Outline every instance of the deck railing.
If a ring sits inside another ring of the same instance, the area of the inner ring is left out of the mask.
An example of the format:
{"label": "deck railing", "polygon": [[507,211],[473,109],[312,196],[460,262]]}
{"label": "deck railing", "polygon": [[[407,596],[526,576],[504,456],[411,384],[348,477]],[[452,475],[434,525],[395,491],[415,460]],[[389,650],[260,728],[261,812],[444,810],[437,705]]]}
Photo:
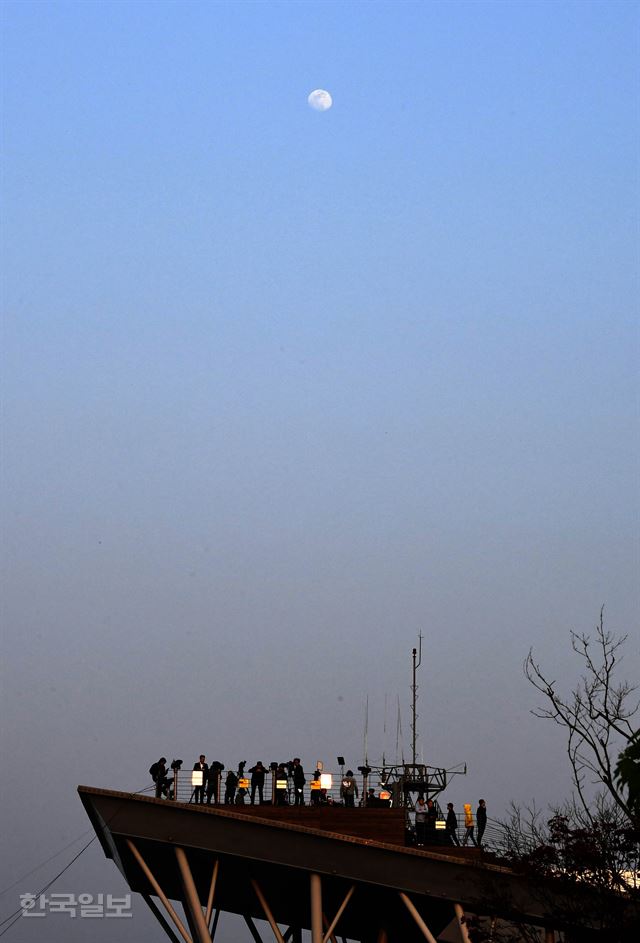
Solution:
{"label": "deck railing", "polygon": [[[323,774],[323,780],[307,781],[301,790],[297,790],[291,777],[284,777],[269,769],[265,772],[261,790],[258,784],[252,786],[252,776],[249,771],[246,776],[238,777],[234,771],[235,781],[231,786],[228,781],[228,771],[222,769],[217,776],[210,771],[202,784],[200,770],[182,769],[169,772],[170,796],[180,802],[190,803],[240,805],[255,804],[292,806],[296,804],[311,805],[343,802],[341,791],[342,778],[333,774]],[[362,789],[358,784],[358,796],[353,798],[356,806],[362,797]]]}
{"label": "deck railing", "polygon": [[[234,788],[227,788],[228,771],[222,769],[217,776],[210,770],[203,783],[200,771],[182,768],[168,771],[167,791],[162,798],[170,798],[184,804],[220,805],[229,807],[255,805],[292,807],[297,804],[305,806],[326,805],[345,805],[344,797],[341,793],[342,776],[334,774],[325,774],[322,780],[307,781],[300,792],[296,804],[296,790],[292,778],[279,776],[276,771],[266,769],[261,796],[259,787],[252,789],[250,772],[245,776],[236,776],[237,782]],[[482,840],[482,847],[501,854],[506,846],[503,828],[499,822],[489,819]],[[436,831],[427,831],[425,844],[451,847],[457,844],[445,829],[445,814],[436,802],[438,813]],[[415,817],[413,808],[406,808],[407,839],[412,845],[416,840]],[[369,789],[369,784],[358,782],[353,804],[355,808],[370,807],[370,802],[364,803],[363,790]],[[374,806],[384,807],[389,805],[383,785],[378,784],[371,801]],[[456,813],[457,825],[455,836],[462,847],[466,830],[463,813]],[[474,839],[477,843],[477,824],[474,817]],[[466,846],[474,847],[473,841],[469,840]]]}

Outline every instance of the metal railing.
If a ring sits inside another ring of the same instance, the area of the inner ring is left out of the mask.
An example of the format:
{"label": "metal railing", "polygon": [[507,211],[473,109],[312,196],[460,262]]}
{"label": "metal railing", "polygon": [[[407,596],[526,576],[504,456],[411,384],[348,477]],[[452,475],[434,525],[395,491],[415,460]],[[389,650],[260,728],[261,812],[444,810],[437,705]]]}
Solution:
{"label": "metal railing", "polygon": [[[163,798],[186,804],[218,805],[227,807],[255,805],[293,807],[297,805],[307,807],[328,806],[361,808],[374,806],[389,807],[393,805],[393,798],[382,783],[370,788],[366,779],[363,784],[357,783],[358,796],[353,795],[353,803],[346,801],[341,788],[343,779],[338,775],[329,774],[330,778],[308,781],[300,791],[296,803],[296,790],[292,778],[270,770],[265,771],[261,791],[258,780],[252,787],[252,775],[240,776],[233,770],[230,784],[226,770],[210,771],[203,783],[200,771],[182,768],[168,772]],[[440,849],[463,847],[478,847],[477,823],[474,816],[473,837],[465,840],[466,830],[464,813],[456,813],[456,828],[453,834],[446,829],[446,815],[436,802],[437,817],[435,827],[416,829],[415,810],[412,803],[405,806],[405,844]],[[480,845],[484,851],[502,857],[507,853],[508,845],[504,825],[489,818]],[[375,791],[371,802],[363,801],[363,788]]]}
{"label": "metal railing", "polygon": [[[301,789],[296,788],[292,777],[267,768],[262,778],[254,778],[250,771],[240,776],[233,770],[230,779],[228,770],[206,771],[203,778],[201,771],[182,767],[176,770],[169,769],[163,787],[158,790],[161,798],[175,800],[182,803],[233,805],[257,804],[287,806],[343,805],[360,807],[366,794],[367,782],[357,782],[351,798],[344,794],[341,775],[323,773],[321,779],[307,780]],[[371,798],[373,804],[388,806],[390,801],[379,797],[386,794],[380,784]]]}
{"label": "metal railing", "polygon": [[507,845],[504,828],[497,820],[488,819],[486,827],[479,843],[477,823],[474,815],[474,826],[472,835],[465,840],[465,836],[467,831],[464,813],[456,813],[456,830],[452,833],[446,829],[446,817],[438,808],[438,816],[434,827],[429,828],[425,826],[420,832],[416,826],[415,819],[412,813],[408,815],[408,836],[410,844],[419,844],[444,848],[449,847],[481,847],[485,850],[500,855],[506,852]]}
{"label": "metal railing", "polygon": [[[297,806],[331,806],[360,808],[373,806],[384,807],[392,806],[397,793],[387,790],[387,784],[378,782],[371,786],[372,777],[357,777],[357,792],[349,800],[342,794],[342,777],[338,774],[323,774],[322,780],[308,780],[298,794],[291,776],[284,776],[276,770],[265,769],[261,789],[260,780],[252,782],[251,770],[241,776],[234,770],[229,781],[229,770],[210,770],[204,778],[200,771],[184,767],[167,771],[166,788],[161,791],[161,797],[187,804],[201,804],[235,806],[260,805],[291,807]],[[455,841],[445,827],[446,814],[436,802],[437,815],[436,827],[422,831],[420,844],[443,847],[465,846],[466,827],[463,813],[456,813]],[[507,847],[504,826],[496,820],[488,819],[481,844],[484,849],[499,855],[505,854]],[[415,809],[411,800],[405,807],[407,844],[419,844],[415,821]],[[478,841],[477,823],[474,816],[473,840],[467,839],[466,847],[474,847]]]}

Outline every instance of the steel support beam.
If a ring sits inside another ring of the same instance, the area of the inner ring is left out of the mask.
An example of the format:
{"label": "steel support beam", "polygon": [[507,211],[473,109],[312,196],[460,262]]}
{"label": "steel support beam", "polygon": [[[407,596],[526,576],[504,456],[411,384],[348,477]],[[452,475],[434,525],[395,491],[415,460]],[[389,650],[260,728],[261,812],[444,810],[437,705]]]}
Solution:
{"label": "steel support beam", "polygon": [[262,939],[254,923],[252,918],[246,915],[243,915],[243,918],[249,929],[255,942],[256,943],[263,943]]}
{"label": "steel support beam", "polygon": [[471,943],[466,922],[463,907],[459,902],[454,903],[454,908],[457,922],[460,932],[462,943]]}
{"label": "steel support beam", "polygon": [[213,907],[213,903],[219,867],[219,861],[217,858],[214,864],[206,910],[205,919],[208,926],[210,926]]}
{"label": "steel support beam", "polygon": [[283,936],[276,923],[271,910],[258,883],[255,879],[251,879],[251,883],[254,889],[269,923],[278,943],[285,943]]}
{"label": "steel support beam", "polygon": [[323,925],[325,933],[324,939],[325,943],[329,942],[330,943],[337,943],[337,940],[333,932],[329,932],[329,922],[327,918],[325,913],[323,911]]}
{"label": "steel support beam", "polygon": [[156,894],[162,902],[167,912],[173,921],[178,931],[186,943],[192,943],[192,940],[175,910],[163,891],[141,854],[131,839],[127,839],[127,845],[152,886]]}
{"label": "steel support beam", "polygon": [[165,931],[172,943],[179,943],[179,940],[164,916],[151,896],[147,894],[142,894],[143,898],[156,918]]}
{"label": "steel support beam", "polygon": [[[192,866],[205,906],[214,859],[229,863],[230,874],[253,873],[252,868],[281,869],[281,878],[269,894],[274,913],[288,913],[287,889],[294,886],[298,905],[302,897],[308,913],[309,871],[345,880],[344,891],[354,882],[376,900],[376,888],[408,895],[425,915],[429,915],[430,901],[434,901],[434,915],[445,900],[453,918],[453,903],[460,902],[467,912],[484,912],[489,885],[496,902],[489,905],[497,917],[539,926],[544,940],[544,928],[565,932],[593,929],[596,922],[588,887],[573,886],[569,892],[550,886],[548,895],[531,886],[525,877],[499,864],[434,852],[417,853],[398,845],[341,834],[340,820],[329,811],[321,831],[302,823],[302,819],[279,824],[273,809],[236,811],[230,807],[201,809],[181,802],[163,802],[144,796],[80,787],[80,795],[101,843],[105,856],[115,862],[133,890],[151,894],[173,928],[174,920],[167,914],[150,881],[125,842],[130,838],[144,854],[174,904],[183,892],[174,853],[175,845],[194,851]],[[238,896],[233,877],[222,882],[218,876],[214,909],[235,903]],[[356,894],[347,911],[356,925],[371,918],[366,913],[368,897],[361,902]],[[623,910],[630,923],[638,916],[638,903],[613,895],[611,901]],[[562,922],[558,915],[565,913],[568,892],[576,921]],[[205,870],[195,873],[196,861],[205,862]],[[256,899],[254,913],[262,913]],[[356,814],[368,817],[366,808]],[[374,811],[370,809],[374,835]],[[324,826],[340,829],[334,833]],[[182,933],[176,929],[178,936],[186,942]],[[194,943],[199,939],[193,930]]]}
{"label": "steel support beam", "polygon": [[210,924],[210,934],[212,942],[214,941],[220,914],[220,909],[216,909],[215,913],[212,920]]}
{"label": "steel support beam", "polygon": [[337,912],[333,920],[329,925],[323,939],[323,943],[327,943],[328,940],[333,937],[333,932],[336,926],[355,890],[355,884],[351,886]]}
{"label": "steel support beam", "polygon": [[320,874],[314,873],[310,873],[311,923],[312,943],[324,943],[324,939],[322,917],[322,887]]}
{"label": "steel support beam", "polygon": [[438,943],[415,906],[408,896],[403,891],[398,894],[416,923],[426,939],[431,943]]}
{"label": "steel support beam", "polygon": [[191,871],[186,854],[183,848],[176,846],[174,850],[180,871],[187,905],[196,932],[200,943],[211,943],[211,938]]}

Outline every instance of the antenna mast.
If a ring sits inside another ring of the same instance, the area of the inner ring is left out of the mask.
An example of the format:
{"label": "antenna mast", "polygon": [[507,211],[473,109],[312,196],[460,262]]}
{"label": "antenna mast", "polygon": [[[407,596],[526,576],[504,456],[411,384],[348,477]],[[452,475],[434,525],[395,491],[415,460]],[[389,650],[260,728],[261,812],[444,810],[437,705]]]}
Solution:
{"label": "antenna mast", "polygon": [[413,671],[412,676],[412,734],[412,763],[415,768],[416,762],[417,713],[416,708],[417,694],[416,671],[421,663],[422,634],[420,632],[419,637],[419,649],[414,648],[412,651]]}
{"label": "antenna mast", "polygon": [[364,762],[365,766],[368,766],[368,693],[366,696],[365,722],[364,733]]}

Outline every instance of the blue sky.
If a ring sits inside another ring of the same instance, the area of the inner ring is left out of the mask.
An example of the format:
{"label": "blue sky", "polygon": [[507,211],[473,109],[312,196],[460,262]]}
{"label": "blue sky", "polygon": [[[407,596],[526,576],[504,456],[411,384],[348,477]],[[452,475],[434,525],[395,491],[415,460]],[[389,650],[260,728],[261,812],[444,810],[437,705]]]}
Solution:
{"label": "blue sky", "polygon": [[[528,714],[536,701],[520,670],[530,645],[569,687],[578,671],[568,652],[569,629],[590,630],[603,604],[610,629],[629,634],[626,674],[638,677],[638,3],[5,3],[3,7],[3,509],[5,696],[3,738],[14,767],[37,761],[51,773],[49,811],[33,812],[43,787],[40,777],[3,803],[15,824],[10,843],[21,873],[86,827],[74,790],[77,783],[139,789],[156,755],[214,753],[226,763],[300,755],[307,764],[342,753],[360,763],[365,697],[370,697],[369,749],[383,751],[383,694],[402,699],[407,750],[410,650],[424,632],[420,750],[433,766],[467,761],[470,773],[451,796],[457,804],[485,793],[491,815],[503,814],[509,800],[551,802],[569,793],[562,739]],[[96,889],[118,890],[117,877],[96,851],[91,867]],[[317,87],[329,89],[335,105],[323,114],[307,108],[307,94]],[[37,939],[24,921],[11,931],[15,941]],[[48,932],[73,932],[59,920]]]}

